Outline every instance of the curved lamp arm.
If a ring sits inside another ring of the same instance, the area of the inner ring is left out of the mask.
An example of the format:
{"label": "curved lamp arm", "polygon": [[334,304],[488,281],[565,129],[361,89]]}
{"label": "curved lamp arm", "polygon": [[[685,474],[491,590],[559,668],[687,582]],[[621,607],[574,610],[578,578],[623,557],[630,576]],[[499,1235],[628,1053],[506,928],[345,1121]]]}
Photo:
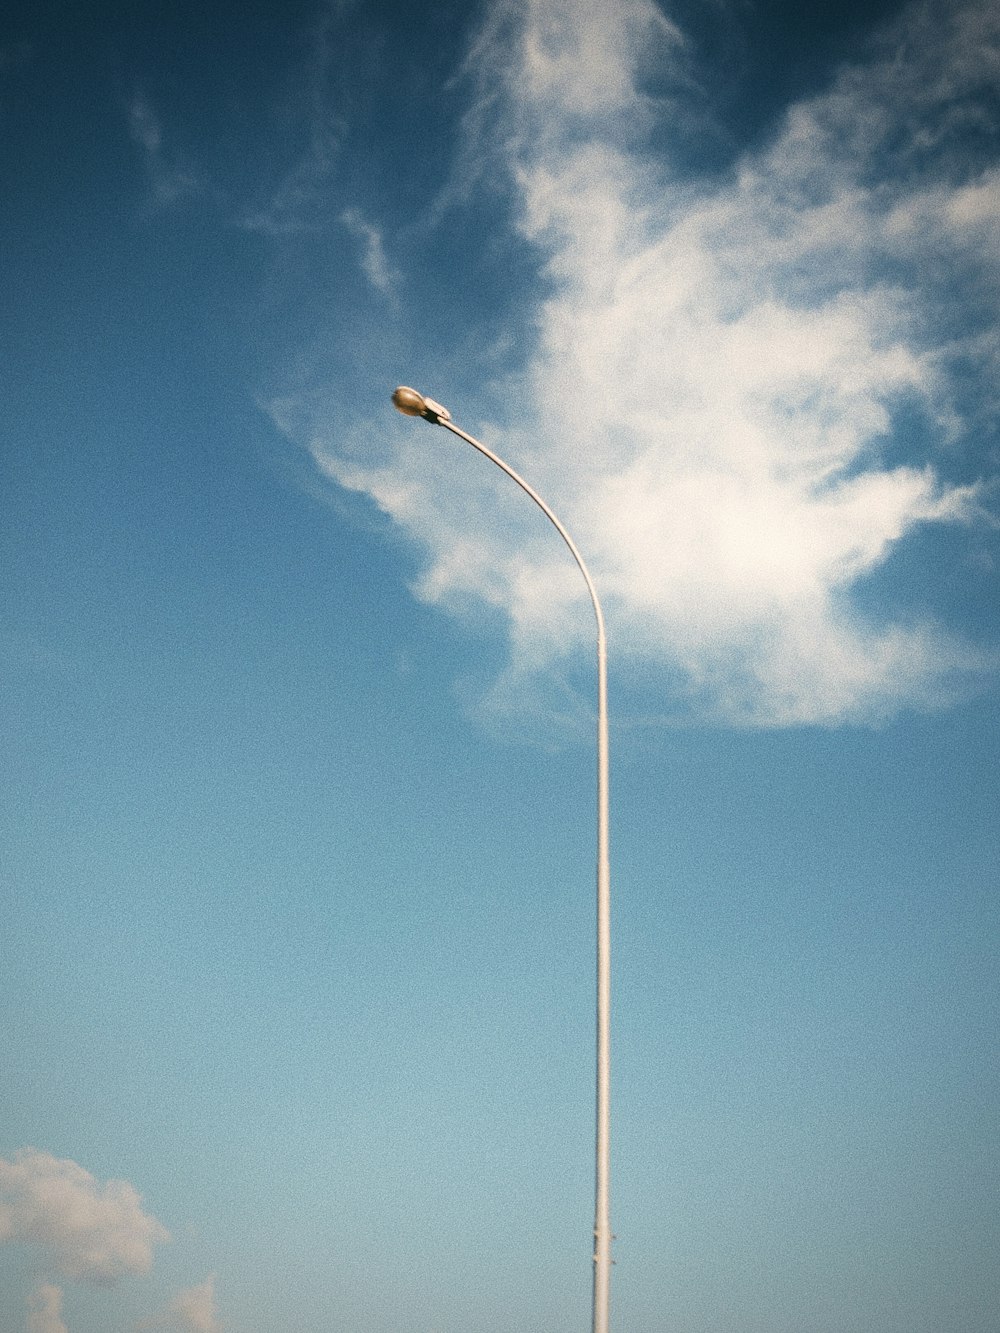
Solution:
{"label": "curved lamp arm", "polygon": [[585,563],[567,530],[539,494],[511,467],[487,447],[453,423],[448,409],[408,387],[401,386],[393,393],[393,403],[403,415],[418,416],[455,434],[499,467],[535,502],[559,533],[582,573],[592,602],[597,629],[598,722],[597,731],[597,953],[595,1203],[593,1273],[593,1333],[608,1333],[611,1255],[610,1204],[610,871],[609,848],[609,749],[607,707],[606,639],[604,617],[596,589]]}

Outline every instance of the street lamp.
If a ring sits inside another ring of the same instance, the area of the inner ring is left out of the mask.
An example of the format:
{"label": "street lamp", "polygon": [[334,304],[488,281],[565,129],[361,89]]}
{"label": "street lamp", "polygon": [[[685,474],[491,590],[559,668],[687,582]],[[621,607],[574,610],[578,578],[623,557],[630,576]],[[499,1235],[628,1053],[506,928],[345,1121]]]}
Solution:
{"label": "street lamp", "polygon": [[443,427],[468,443],[507,474],[538,506],[559,532],[584,577],[596,617],[598,693],[597,759],[597,959],[595,1202],[593,1272],[593,1333],[608,1333],[611,1255],[610,1204],[610,904],[609,823],[609,758],[607,705],[606,639],[603,614],[595,587],[579,551],[563,525],[534,489],[495,453],[454,424],[447,409],[409,387],[400,386],[393,394],[393,404],[403,415],[416,416]]}

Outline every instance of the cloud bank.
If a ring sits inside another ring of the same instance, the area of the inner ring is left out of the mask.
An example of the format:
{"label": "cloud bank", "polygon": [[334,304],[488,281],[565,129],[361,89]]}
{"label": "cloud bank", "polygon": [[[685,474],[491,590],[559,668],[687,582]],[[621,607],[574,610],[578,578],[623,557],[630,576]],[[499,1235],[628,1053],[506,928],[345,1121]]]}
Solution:
{"label": "cloud bank", "polygon": [[[984,662],[938,627],[860,609],[855,592],[918,527],[981,520],[982,498],[976,479],[950,482],[941,475],[940,454],[992,406],[967,388],[996,376],[995,324],[1000,256],[1000,170],[990,152],[1000,74],[1000,15],[987,3],[923,4],[908,10],[863,63],[842,70],[825,93],[792,106],[766,145],[745,153],[726,175],[697,178],[670,159],[670,126],[691,143],[692,74],[683,36],[650,0],[624,0],[612,10],[589,0],[508,0],[493,7],[471,50],[466,73],[474,90],[465,156],[508,182],[515,195],[517,224],[545,266],[531,355],[512,392],[530,429],[479,428],[552,504],[583,550],[606,600],[616,651],[667,669],[673,699],[698,716],[759,725],[873,720],[907,706],[935,706]],[[470,466],[467,481],[402,444],[391,462],[376,468],[343,457],[320,428],[310,445],[320,467],[341,485],[367,494],[426,549],[419,595],[445,604],[484,601],[510,618],[514,673],[546,665],[590,631],[576,576],[558,542],[502,493],[504,482]]]}

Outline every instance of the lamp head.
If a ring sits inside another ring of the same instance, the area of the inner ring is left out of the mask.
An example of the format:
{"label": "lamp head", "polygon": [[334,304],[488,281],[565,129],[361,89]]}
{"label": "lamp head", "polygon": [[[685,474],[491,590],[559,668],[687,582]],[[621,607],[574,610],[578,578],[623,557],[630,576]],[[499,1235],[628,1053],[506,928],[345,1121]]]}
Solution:
{"label": "lamp head", "polygon": [[450,420],[450,414],[448,410],[433,400],[425,397],[415,390],[406,386],[399,386],[392,395],[393,404],[402,414],[410,416],[419,416],[435,424]]}

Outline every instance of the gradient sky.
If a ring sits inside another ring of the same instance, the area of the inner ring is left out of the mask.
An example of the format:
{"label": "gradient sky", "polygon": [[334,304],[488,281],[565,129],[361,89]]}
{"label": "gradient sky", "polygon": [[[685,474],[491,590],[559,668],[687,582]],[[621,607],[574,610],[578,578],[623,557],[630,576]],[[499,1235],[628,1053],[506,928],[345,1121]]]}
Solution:
{"label": "gradient sky", "polygon": [[615,992],[612,1327],[637,1333],[994,1333],[1000,1307],[997,758],[1000,213],[1000,14],[987,0],[916,4],[550,0],[420,6],[350,0],[70,7],[38,2],[0,28],[0,366],[3,796],[0,836],[0,1328],[11,1333],[502,1333],[589,1327],[592,1202],[593,644],[585,589],[558,538],[510,482],[450,435],[392,412],[390,390],[407,382],[438,399],[533,482],[575,535],[606,601],[610,644]]}

